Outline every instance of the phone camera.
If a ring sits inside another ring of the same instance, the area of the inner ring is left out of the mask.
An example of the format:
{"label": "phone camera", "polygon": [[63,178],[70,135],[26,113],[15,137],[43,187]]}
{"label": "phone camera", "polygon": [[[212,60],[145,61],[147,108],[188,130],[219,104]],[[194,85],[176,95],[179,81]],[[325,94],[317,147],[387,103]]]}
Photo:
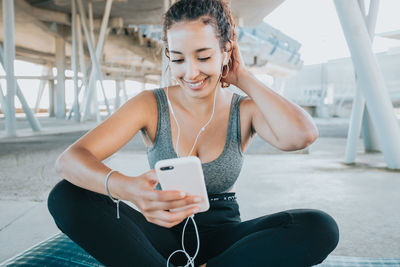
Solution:
{"label": "phone camera", "polygon": [[163,171],[175,169],[174,168],[173,166],[164,166],[166,167],[161,167],[160,170]]}

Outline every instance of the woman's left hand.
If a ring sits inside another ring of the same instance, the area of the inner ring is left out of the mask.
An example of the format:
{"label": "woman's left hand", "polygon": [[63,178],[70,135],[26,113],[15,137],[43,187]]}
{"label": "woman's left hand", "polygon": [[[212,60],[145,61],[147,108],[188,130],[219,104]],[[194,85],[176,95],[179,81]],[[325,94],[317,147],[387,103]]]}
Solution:
{"label": "woman's left hand", "polygon": [[[228,64],[229,64],[229,71],[225,78],[222,78],[221,82],[225,82],[237,86],[239,80],[242,73],[247,71],[246,66],[245,68],[244,62],[241,55],[237,41],[236,39],[232,44],[232,48],[231,57]],[[226,70],[225,69],[224,74],[226,74]]]}

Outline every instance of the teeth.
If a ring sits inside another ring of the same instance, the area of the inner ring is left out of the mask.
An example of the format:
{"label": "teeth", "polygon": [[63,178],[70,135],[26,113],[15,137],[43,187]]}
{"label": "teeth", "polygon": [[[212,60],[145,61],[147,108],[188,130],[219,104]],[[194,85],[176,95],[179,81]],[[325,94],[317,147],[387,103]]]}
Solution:
{"label": "teeth", "polygon": [[190,87],[197,87],[201,85],[202,83],[203,85],[204,80],[198,83],[193,84],[195,83],[188,83]]}

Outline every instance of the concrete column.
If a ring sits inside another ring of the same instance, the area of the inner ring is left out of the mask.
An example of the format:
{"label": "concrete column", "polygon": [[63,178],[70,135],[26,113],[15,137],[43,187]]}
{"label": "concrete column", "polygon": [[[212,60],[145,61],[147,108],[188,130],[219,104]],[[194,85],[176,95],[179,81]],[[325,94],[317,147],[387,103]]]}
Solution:
{"label": "concrete column", "polygon": [[364,143],[365,152],[381,152],[380,149],[379,141],[376,134],[376,130],[375,129],[370,115],[368,111],[368,107],[366,105],[365,107],[362,119],[362,127],[361,132]]}
{"label": "concrete column", "polygon": [[120,106],[120,100],[121,84],[121,80],[116,80],[115,83],[115,87],[116,93],[114,107],[114,112],[117,111]]}
{"label": "concrete column", "polygon": [[[54,80],[49,80],[48,87],[49,85],[49,106],[48,111],[49,117],[55,117],[55,84]],[[53,73],[52,68],[51,66],[51,72],[49,73]]]}
{"label": "concrete column", "polygon": [[[365,107],[363,115],[362,124],[362,135],[364,143],[365,151],[368,152],[375,152],[380,151],[380,147],[376,132],[373,126],[373,123],[367,107]],[[372,42],[373,41],[375,30],[375,28],[380,0],[371,0],[370,3],[369,11],[368,15],[366,19],[367,27],[371,37]]]}
{"label": "concrete column", "polygon": [[382,147],[384,157],[389,169],[400,169],[400,130],[391,100],[380,69],[377,61],[371,49],[371,40],[363,17],[356,1],[340,0],[335,0],[334,3],[351,53],[354,66],[366,99],[366,103],[378,136],[379,142]]}
{"label": "concrete column", "polygon": [[[355,77],[356,85],[356,91],[352,106],[352,111],[350,119],[345,155],[345,163],[350,164],[355,162],[357,148],[357,144],[360,134],[360,129],[362,125],[363,131],[363,137],[364,143],[369,144],[369,146],[365,146],[367,152],[372,150],[367,148],[372,145],[370,142],[378,142],[372,127],[372,122],[365,116],[368,114],[361,86],[362,86],[356,73]],[[359,6],[361,14],[364,16],[365,23],[372,43],[374,39],[375,32],[375,28],[377,17],[378,12],[379,0],[372,0],[370,5],[369,10],[368,16],[365,15],[365,6],[363,0],[359,0]],[[377,143],[373,144],[377,147]]]}
{"label": "concrete column", "polygon": [[65,100],[65,70],[66,66],[65,53],[65,39],[60,37],[56,37],[56,58],[57,78],[56,93],[55,110],[56,118],[60,119],[65,118],[66,113]]}
{"label": "concrete column", "polygon": [[95,86],[93,93],[93,101],[94,99],[93,103],[94,111],[96,115],[96,120],[99,124],[101,121],[101,117],[99,105],[99,102],[97,94],[97,86]]}
{"label": "concrete column", "polygon": [[5,109],[6,104],[6,100],[2,90],[1,83],[0,85],[0,109],[3,113],[5,117],[6,115],[5,111],[6,107]]}
{"label": "concrete column", "polygon": [[124,102],[127,102],[128,100],[128,96],[126,88],[125,78],[123,81],[122,79],[121,85],[122,83],[122,88],[124,96]]}
{"label": "concrete column", "polygon": [[5,116],[5,125],[6,135],[11,137],[16,136],[16,111],[15,107],[16,85],[14,73],[15,46],[14,35],[14,0],[3,0],[2,3],[3,20],[4,36],[4,64],[6,75],[7,89],[6,98],[6,108],[4,113],[8,116]]}
{"label": "concrete column", "polygon": [[76,1],[72,0],[71,10],[72,16],[72,26],[71,24],[72,32],[72,49],[71,64],[71,68],[74,74],[73,78],[74,90],[74,102],[73,106],[74,118],[75,123],[80,121],[79,100],[78,76],[77,57],[77,17],[78,17],[76,13]]}

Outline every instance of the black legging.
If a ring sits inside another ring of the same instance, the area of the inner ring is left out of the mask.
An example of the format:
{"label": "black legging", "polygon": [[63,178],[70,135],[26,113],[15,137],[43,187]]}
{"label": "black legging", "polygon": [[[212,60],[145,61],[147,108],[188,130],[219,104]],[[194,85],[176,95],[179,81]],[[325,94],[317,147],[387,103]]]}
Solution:
{"label": "black legging", "polygon": [[[337,245],[339,237],[339,233],[337,225],[333,218],[323,211],[312,209],[297,209],[284,211],[241,222],[238,202],[235,200],[222,200],[218,201],[210,201],[210,209],[206,212],[199,213],[194,216],[199,232],[200,242],[200,248],[195,261],[195,266],[207,263],[207,267],[264,266],[311,266],[322,262]],[[84,189],[74,185],[66,180],[62,180],[50,192],[48,200],[48,208],[58,228],[100,262],[107,266],[134,266],[159,267],[166,266],[169,255],[176,250],[182,249],[181,240],[183,226],[186,220],[171,228],[167,228],[148,222],[141,213],[123,202],[120,202],[120,219],[116,219],[116,204],[110,200],[108,196]],[[195,254],[197,242],[192,221],[189,219],[185,232],[185,250],[191,257]],[[180,251],[171,257],[169,266],[184,266],[187,262],[187,257]],[[231,196],[236,193],[224,193]]]}

